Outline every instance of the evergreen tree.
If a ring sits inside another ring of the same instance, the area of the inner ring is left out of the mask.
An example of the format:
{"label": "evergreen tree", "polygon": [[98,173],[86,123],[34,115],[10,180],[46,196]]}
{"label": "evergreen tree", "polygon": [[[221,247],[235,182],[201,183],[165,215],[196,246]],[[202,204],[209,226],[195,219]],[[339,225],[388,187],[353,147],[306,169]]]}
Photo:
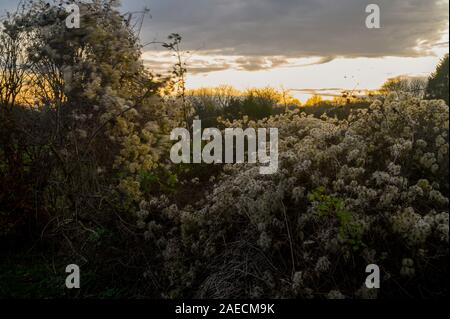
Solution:
{"label": "evergreen tree", "polygon": [[437,67],[435,72],[430,76],[426,92],[426,97],[430,99],[444,99],[448,106],[449,102],[449,55],[447,54],[441,61]]}

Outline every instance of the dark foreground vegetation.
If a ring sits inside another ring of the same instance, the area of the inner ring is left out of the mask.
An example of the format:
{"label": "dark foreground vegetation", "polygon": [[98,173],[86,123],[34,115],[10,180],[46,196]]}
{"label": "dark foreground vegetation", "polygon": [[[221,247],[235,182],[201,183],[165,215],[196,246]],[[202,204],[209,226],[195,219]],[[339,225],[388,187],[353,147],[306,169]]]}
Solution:
{"label": "dark foreground vegetation", "polygon": [[[421,93],[390,84],[375,95],[362,99],[346,96],[337,101],[302,107],[295,99],[269,89],[249,91],[245,94],[190,94],[184,90],[184,64],[175,64],[172,78],[156,76],[145,69],[140,59],[141,49],[137,37],[109,1],[88,4],[80,2],[83,14],[81,29],[67,29],[64,24],[67,13],[60,6],[34,0],[4,21],[0,35],[0,297],[31,298],[263,298],[440,298],[448,293],[448,128],[448,55]],[[280,167],[278,173],[263,177],[253,165],[173,165],[169,158],[171,128],[188,126],[196,116],[205,121],[205,126],[278,127],[280,134]],[[369,290],[364,285],[367,264],[379,264],[382,274],[381,289]],[[81,289],[69,290],[65,288],[65,267],[75,263],[81,267]],[[173,34],[165,45],[170,50],[175,49],[181,38]]]}

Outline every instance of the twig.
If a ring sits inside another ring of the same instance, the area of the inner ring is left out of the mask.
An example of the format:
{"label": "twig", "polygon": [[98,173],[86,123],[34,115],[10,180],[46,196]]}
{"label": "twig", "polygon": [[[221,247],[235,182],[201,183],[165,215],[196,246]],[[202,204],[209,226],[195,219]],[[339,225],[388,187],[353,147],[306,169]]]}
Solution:
{"label": "twig", "polygon": [[283,208],[283,212],[285,220],[286,227],[289,241],[290,247],[291,258],[292,266],[292,276],[294,276],[296,271],[295,266],[294,252],[293,247],[293,243],[292,239],[289,225],[286,210],[286,208],[282,200],[281,199],[281,203]]}

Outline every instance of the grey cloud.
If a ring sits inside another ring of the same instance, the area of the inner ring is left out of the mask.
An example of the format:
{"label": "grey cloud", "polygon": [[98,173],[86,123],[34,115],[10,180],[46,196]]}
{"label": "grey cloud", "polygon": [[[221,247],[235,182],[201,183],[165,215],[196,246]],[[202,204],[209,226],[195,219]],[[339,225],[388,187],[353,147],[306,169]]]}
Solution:
{"label": "grey cloud", "polygon": [[294,91],[313,95],[328,96],[332,97],[335,96],[341,96],[343,92],[347,90],[343,88],[301,88],[297,89],[293,88],[295,89],[290,89],[290,91]]}
{"label": "grey cloud", "polygon": [[238,69],[249,71],[254,71],[264,69],[268,69],[280,66],[289,63],[285,58],[275,57],[271,57],[249,56],[243,56],[236,59],[235,62]]}
{"label": "grey cloud", "polygon": [[[297,57],[315,56],[326,57],[340,57],[419,56],[429,54],[429,50],[440,41],[442,32],[446,29],[448,22],[448,1],[394,0],[363,1],[359,0],[174,0],[155,0],[149,4],[153,18],[145,23],[142,35],[145,40],[161,39],[173,32],[180,33],[184,38],[184,47],[189,50],[220,50],[221,54],[252,56],[274,56]],[[366,5],[372,2],[378,3],[381,9],[381,29],[367,29],[365,25],[366,16],[365,9]],[[133,7],[143,6],[144,2],[133,1]],[[125,9],[131,0],[125,1]],[[251,62],[247,68],[254,68]],[[415,50],[419,43],[421,49]]]}
{"label": "grey cloud", "polygon": [[[199,74],[220,71],[226,70],[232,67],[229,63],[224,62],[222,59],[216,59],[213,61],[208,61],[197,59],[190,59],[187,66],[189,73],[194,74]],[[150,68],[153,72],[161,74],[166,74],[174,66],[175,60],[171,57],[166,55],[166,56],[155,57],[155,58],[144,57],[144,65]]]}
{"label": "grey cloud", "polygon": [[230,66],[226,64],[219,65],[215,64],[216,65],[211,65],[199,67],[192,67],[188,68],[189,73],[194,74],[202,74],[212,72],[222,71],[226,70],[230,68]]}
{"label": "grey cloud", "polygon": [[[201,55],[196,58],[189,58],[186,60],[189,73],[198,74],[225,70],[233,68],[233,69],[249,71],[255,71],[263,69],[268,69],[284,65],[288,65],[289,61],[283,57],[273,56],[266,57],[256,56],[243,56],[231,57],[215,56],[207,58],[205,55]],[[170,70],[173,65],[176,61],[170,54],[162,54],[154,51],[152,52],[147,52],[144,56],[144,64],[149,67],[157,73]]]}
{"label": "grey cloud", "polygon": [[211,62],[195,59],[196,60],[191,60],[189,61],[187,66],[188,70],[189,73],[196,74],[206,73],[226,70],[230,68],[231,67],[229,63],[224,62],[219,59]]}
{"label": "grey cloud", "polygon": [[294,65],[289,65],[289,67],[303,67],[316,65],[325,64],[330,62],[334,60],[336,58],[334,57],[322,57],[317,61],[315,61],[310,63]]}
{"label": "grey cloud", "polygon": [[[179,33],[184,37],[183,44],[187,50],[219,50],[221,54],[251,56],[273,56],[298,57],[316,56],[323,57],[341,57],[420,56],[429,54],[430,48],[440,42],[442,33],[447,29],[449,17],[448,10],[448,0],[310,0],[122,0],[123,11],[135,12],[146,7],[150,8],[152,18],[145,21],[141,34],[144,44],[155,39],[163,40],[171,33]],[[365,24],[366,15],[365,8],[368,3],[377,3],[381,9],[381,29],[366,29]],[[0,0],[0,16],[7,9],[14,9],[20,0]],[[420,42],[420,50],[415,49]],[[448,42],[441,44],[448,47]]]}

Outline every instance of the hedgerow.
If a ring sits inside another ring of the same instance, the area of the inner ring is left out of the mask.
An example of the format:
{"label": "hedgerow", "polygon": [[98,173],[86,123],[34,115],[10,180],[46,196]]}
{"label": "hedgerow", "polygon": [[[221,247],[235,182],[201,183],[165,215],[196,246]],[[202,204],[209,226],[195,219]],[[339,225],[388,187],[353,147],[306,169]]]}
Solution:
{"label": "hedgerow", "polygon": [[226,165],[212,188],[206,191],[205,200],[186,207],[178,207],[169,201],[160,198],[142,202],[142,210],[137,215],[146,238],[161,250],[162,273],[168,280],[169,296],[184,296],[188,292],[200,297],[333,297],[340,295],[347,297],[376,297],[376,291],[363,288],[366,264],[378,264],[385,275],[381,285],[390,287],[381,291],[382,296],[402,295],[402,289],[413,295],[426,291],[428,296],[440,295],[447,276],[445,265],[448,251],[448,108],[443,101],[422,101],[408,96],[400,97],[393,93],[384,103],[376,101],[366,110],[357,111],[346,120],[324,117],[320,119],[296,112],[269,118],[260,122],[236,121],[227,126],[278,127],[280,131],[280,168],[277,174],[266,176],[260,175],[257,167],[249,165]]}

